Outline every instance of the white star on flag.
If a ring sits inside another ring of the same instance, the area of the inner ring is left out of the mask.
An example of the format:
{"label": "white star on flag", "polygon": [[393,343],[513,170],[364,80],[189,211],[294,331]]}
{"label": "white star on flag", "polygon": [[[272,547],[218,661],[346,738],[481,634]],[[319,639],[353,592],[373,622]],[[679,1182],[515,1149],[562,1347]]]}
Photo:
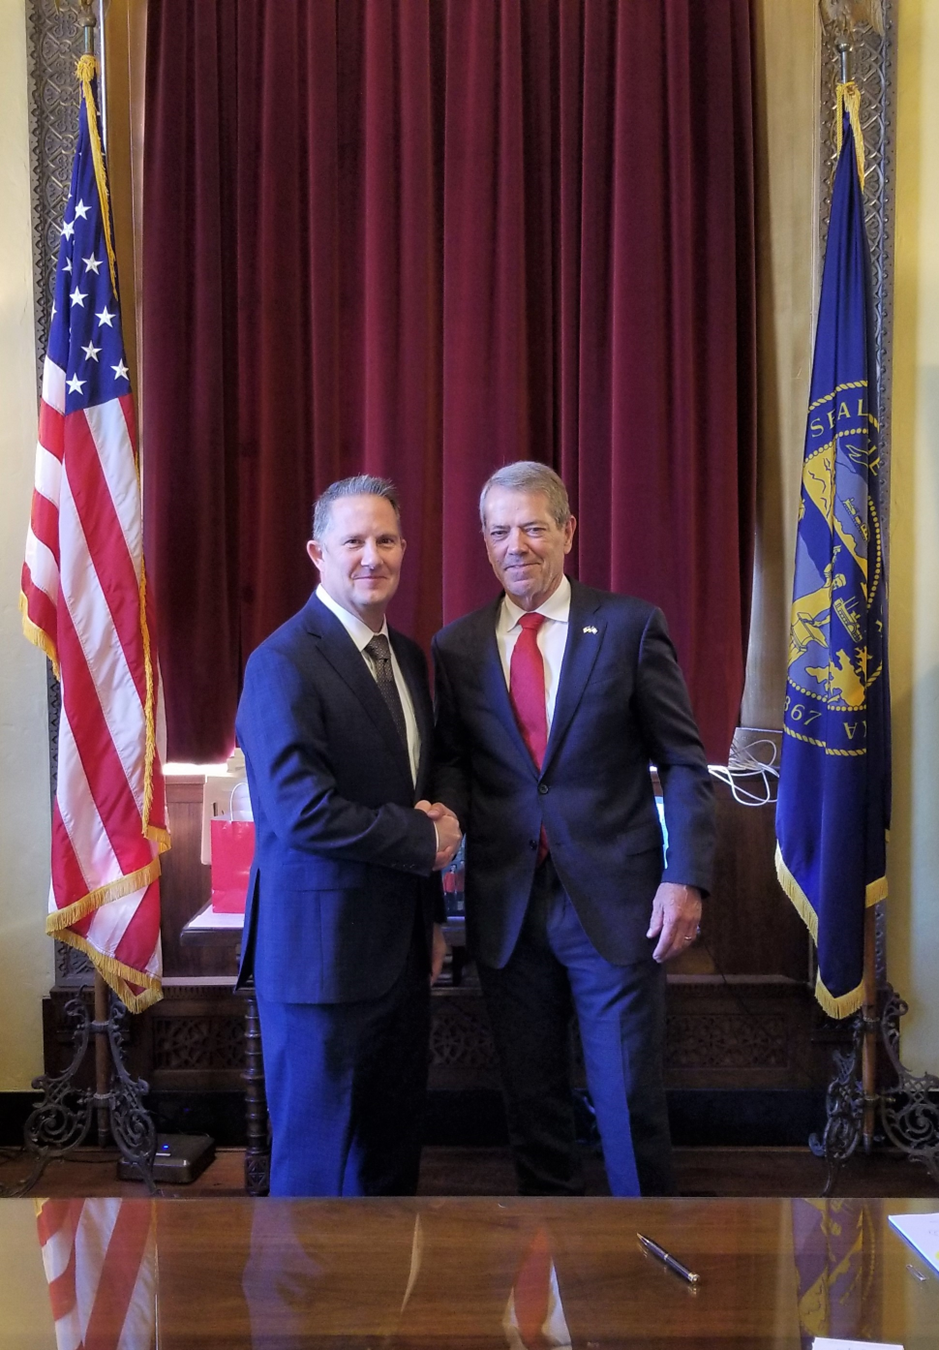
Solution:
{"label": "white star on flag", "polygon": [[87,360],[92,360],[97,361],[99,352],[102,351],[100,347],[94,347],[93,343],[89,342],[82,350],[84,353]]}
{"label": "white star on flag", "polygon": [[116,378],[128,379],[128,371],[121,358],[118,365],[112,366],[112,369],[115,373]]}
{"label": "white star on flag", "polygon": [[80,199],[75,208],[75,213],[76,217],[80,217],[83,219],[87,218],[88,210],[88,206]]}
{"label": "white star on flag", "polygon": [[82,260],[84,263],[86,271],[92,271],[97,275],[101,265],[101,260],[97,259],[93,255]]}
{"label": "white star on flag", "polygon": [[77,393],[81,393],[83,387],[85,382],[78,379],[77,375],[73,375],[67,383],[67,388],[70,392]]}
{"label": "white star on flag", "polygon": [[115,316],[114,314],[110,314],[106,306],[101,312],[96,314],[96,317],[102,325],[112,327],[112,322]]}
{"label": "white star on flag", "polygon": [[75,290],[71,293],[69,297],[73,304],[83,307],[83,303],[87,293],[81,293],[76,285]]}

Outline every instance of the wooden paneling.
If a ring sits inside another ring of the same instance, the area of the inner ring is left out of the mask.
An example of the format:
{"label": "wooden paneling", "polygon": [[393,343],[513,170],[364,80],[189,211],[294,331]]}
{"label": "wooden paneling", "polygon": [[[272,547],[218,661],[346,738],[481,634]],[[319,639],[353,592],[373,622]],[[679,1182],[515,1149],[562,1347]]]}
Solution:
{"label": "wooden paneling", "polygon": [[[769,977],[806,983],[810,977],[810,949],[806,928],[778,884],[775,873],[775,805],[745,806],[737,803],[726,783],[714,782],[718,816],[718,843],[713,894],[705,903],[701,942],[669,966],[673,975],[723,975],[745,977]],[[740,787],[753,792],[762,791],[762,780],[756,776],[740,779]]]}
{"label": "wooden paneling", "polygon": [[167,977],[232,976],[236,974],[235,942],[228,949],[220,950],[180,945],[179,936],[183,925],[208,903],[210,898],[210,868],[200,862],[203,787],[201,777],[170,779],[167,786],[169,822],[174,846],[163,857],[163,870],[161,887],[164,972]]}

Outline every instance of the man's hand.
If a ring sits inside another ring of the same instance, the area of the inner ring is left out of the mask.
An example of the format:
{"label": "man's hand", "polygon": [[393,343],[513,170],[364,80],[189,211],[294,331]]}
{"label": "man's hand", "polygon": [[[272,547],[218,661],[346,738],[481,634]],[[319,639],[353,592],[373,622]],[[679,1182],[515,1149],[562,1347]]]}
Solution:
{"label": "man's hand", "polygon": [[434,985],[440,976],[448,949],[446,940],[441,926],[435,922],[433,926],[432,939],[432,959],[430,983]]}
{"label": "man's hand", "polygon": [[662,882],[657,889],[653,904],[651,921],[646,937],[659,937],[652,957],[658,962],[665,962],[688,948],[697,936],[702,912],[701,893],[697,888],[681,884]]}
{"label": "man's hand", "polygon": [[437,836],[437,850],[433,871],[442,870],[452,861],[460,845],[462,834],[457,817],[443,803],[437,802],[432,804],[425,799],[415,803],[415,809],[425,812],[435,824]]}

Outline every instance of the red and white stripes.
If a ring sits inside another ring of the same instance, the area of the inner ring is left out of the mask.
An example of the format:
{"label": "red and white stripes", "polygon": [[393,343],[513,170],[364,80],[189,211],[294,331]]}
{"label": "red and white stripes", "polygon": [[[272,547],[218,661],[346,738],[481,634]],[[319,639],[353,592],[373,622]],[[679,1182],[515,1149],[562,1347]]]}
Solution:
{"label": "red and white stripes", "polygon": [[37,1202],[37,1226],[54,1319],[57,1350],[148,1350],[155,1344],[157,1288],[155,1205],[150,1201],[100,1198]]}
{"label": "red and white stripes", "polygon": [[34,496],[23,571],[21,603],[25,631],[52,659],[62,684],[57,783],[52,830],[52,879],[47,931],[86,952],[126,1005],[136,1012],[160,997],[159,853],[169,845],[161,764],[164,739],[162,702],[143,563],[141,508],[133,430],[133,407],[129,393],[85,409],[65,413],[66,373],[47,357],[44,371]]}

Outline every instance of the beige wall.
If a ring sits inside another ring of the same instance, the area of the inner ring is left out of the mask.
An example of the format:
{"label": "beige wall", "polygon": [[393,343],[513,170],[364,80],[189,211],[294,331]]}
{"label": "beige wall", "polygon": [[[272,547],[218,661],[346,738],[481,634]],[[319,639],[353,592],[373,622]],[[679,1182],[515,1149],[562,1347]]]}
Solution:
{"label": "beige wall", "polygon": [[45,658],[22,637],[18,604],[20,572],[31,497],[37,414],[29,187],[24,6],[21,0],[0,0],[0,48],[5,66],[0,84],[0,238],[4,242],[0,278],[0,635],[0,1029],[0,1091],[29,1089],[33,1077],[42,1072],[41,1000],[51,983],[53,944],[44,931],[49,862],[49,788]]}
{"label": "beige wall", "polygon": [[939,145],[935,134],[939,123],[939,7],[934,0],[903,0],[899,7],[899,71],[894,358],[891,487],[890,572],[891,669],[894,718],[894,817],[889,860],[888,969],[891,981],[911,1007],[903,1022],[901,1049],[906,1063],[917,1072],[939,1072],[939,670]]}
{"label": "beige wall", "polygon": [[818,254],[819,53],[820,35],[817,0],[759,0],[754,7],[755,27],[758,404],[757,471],[757,509],[751,641],[740,724],[766,728],[781,728],[785,683],[794,552],[819,273]]}

